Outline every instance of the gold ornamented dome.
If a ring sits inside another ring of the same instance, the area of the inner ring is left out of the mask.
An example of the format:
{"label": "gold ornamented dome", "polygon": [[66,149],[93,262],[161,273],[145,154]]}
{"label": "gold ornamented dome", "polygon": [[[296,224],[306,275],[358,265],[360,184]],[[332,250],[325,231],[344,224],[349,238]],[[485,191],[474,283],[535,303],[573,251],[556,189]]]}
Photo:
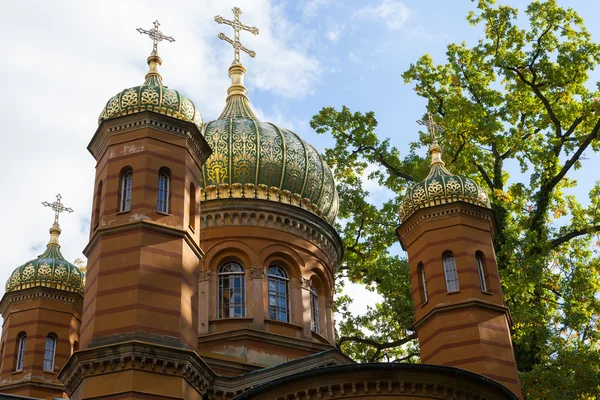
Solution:
{"label": "gold ornamented dome", "polygon": [[147,60],[149,67],[149,72],[146,74],[144,83],[140,86],[131,87],[123,90],[108,100],[98,119],[99,125],[102,121],[125,115],[133,114],[146,111],[151,111],[162,114],[193,123],[201,130],[203,121],[200,113],[192,101],[175,90],[169,88],[162,84],[162,78],[158,71],[158,67],[162,64],[162,60],[154,50],[151,55]]}
{"label": "gold ornamented dome", "polygon": [[399,218],[401,223],[405,222],[416,210],[423,208],[432,207],[438,205],[462,201],[478,205],[483,207],[490,208],[490,202],[488,196],[484,190],[472,180],[468,178],[451,174],[446,168],[441,156],[442,152],[435,138],[429,150],[431,157],[431,165],[429,174],[423,181],[419,182],[408,189],[400,207],[399,214]]}
{"label": "gold ornamented dome", "polygon": [[85,275],[78,267],[73,264],[68,262],[61,254],[58,239],[61,232],[59,225],[55,222],[50,229],[50,240],[44,253],[36,259],[27,262],[15,269],[11,275],[5,286],[6,292],[11,292],[36,287],[48,287],[66,291],[78,293],[83,296],[85,284]]}
{"label": "gold ornamented dome", "polygon": [[243,81],[246,71],[242,64],[233,64],[228,71],[233,82],[228,90],[228,95],[225,108],[217,120],[206,122],[203,133],[205,138],[214,151],[202,168],[204,192],[202,200],[210,200],[228,198],[256,198],[280,202],[304,208],[318,215],[332,224],[337,216],[339,201],[332,172],[314,147],[304,141],[295,133],[271,123],[259,121],[251,110]]}

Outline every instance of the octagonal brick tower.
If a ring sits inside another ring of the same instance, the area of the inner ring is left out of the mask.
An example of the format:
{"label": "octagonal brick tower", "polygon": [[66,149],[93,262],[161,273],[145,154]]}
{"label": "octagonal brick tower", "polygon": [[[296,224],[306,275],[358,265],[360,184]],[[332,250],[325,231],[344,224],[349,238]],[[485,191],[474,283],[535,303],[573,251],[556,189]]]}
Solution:
{"label": "octagonal brick tower", "polygon": [[158,69],[161,60],[155,50],[148,59],[149,71],[142,85],[123,90],[109,100],[100,115],[98,128],[88,147],[97,161],[91,224],[90,240],[84,252],[88,259],[87,278],[81,330],[81,350],[75,353],[61,373],[61,378],[71,399],[108,398],[130,399],[143,398],[201,399],[208,386],[204,364],[196,352],[198,329],[197,310],[199,262],[204,255],[200,246],[199,205],[200,168],[211,151],[201,134],[202,120],[193,103],[178,92],[163,85]]}
{"label": "octagonal brick tower", "polygon": [[337,214],[338,200],[332,173],[315,149],[291,131],[260,120],[252,112],[243,80],[247,70],[240,64],[234,64],[228,69],[231,80],[225,107],[218,119],[206,123],[203,134],[213,151],[202,170],[202,213],[203,247],[206,251],[201,274],[199,312],[199,352],[217,373],[235,375],[278,364],[329,349],[334,346],[333,299],[334,273],[339,263],[343,246],[332,224]]}
{"label": "octagonal brick tower", "polygon": [[402,246],[408,254],[416,321],[414,325],[418,335],[422,363],[456,367],[488,377],[507,387],[520,398],[521,392],[516,363],[509,329],[510,319],[509,311],[504,304],[500,280],[493,243],[495,231],[495,218],[485,191],[470,179],[452,174],[447,170],[441,156],[441,149],[435,140],[429,150],[431,157],[431,170],[426,179],[416,184],[408,190],[400,209],[400,225],[396,231]]}

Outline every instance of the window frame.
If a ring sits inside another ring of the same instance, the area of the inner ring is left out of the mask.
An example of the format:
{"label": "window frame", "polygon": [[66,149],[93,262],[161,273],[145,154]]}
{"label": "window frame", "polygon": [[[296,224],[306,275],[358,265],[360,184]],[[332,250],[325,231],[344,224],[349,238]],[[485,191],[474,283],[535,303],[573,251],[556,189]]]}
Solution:
{"label": "window frame", "polygon": [[[171,194],[171,174],[169,169],[165,167],[160,167],[157,178],[157,190],[156,207],[156,211],[160,213],[169,214],[171,204],[170,200]],[[161,187],[161,182],[165,182],[164,185],[166,187]]]}
{"label": "window frame", "polygon": [[[275,262],[267,267],[267,288],[268,300],[267,307],[268,305],[267,314],[269,319],[286,323],[291,323],[290,291],[289,276],[285,268]],[[275,284],[283,284],[284,289],[283,294],[276,288],[275,290],[271,290],[271,281]],[[280,299],[284,299],[285,309],[280,305],[278,304]],[[280,314],[285,311],[285,320],[280,319]],[[271,299],[275,298],[275,305],[271,306]],[[281,274],[275,274],[270,272],[275,271],[281,272]]]}
{"label": "window frame", "polygon": [[[228,261],[221,264],[217,273],[217,319],[236,318],[246,318],[246,289],[245,268],[241,263],[234,261]],[[236,293],[240,295],[241,302],[231,304],[230,300]],[[230,266],[235,266],[240,269],[236,271],[223,271]],[[228,290],[227,305],[225,302],[226,295],[225,290]],[[239,279],[240,285],[236,287],[236,279]],[[236,308],[239,308],[239,316],[236,316]],[[223,284],[227,281],[227,287]],[[225,315],[225,310],[227,310],[227,315]],[[234,316],[231,315],[232,309]]]}
{"label": "window frame", "polygon": [[429,297],[427,286],[427,280],[426,276],[423,262],[419,262],[417,266],[417,272],[418,286],[421,303],[421,307],[422,306],[428,303]]}
{"label": "window frame", "polygon": [[483,253],[479,251],[477,252],[476,253],[476,262],[481,290],[486,293],[488,293],[487,277],[486,275],[484,259]]}
{"label": "window frame", "polygon": [[310,299],[311,317],[311,331],[320,334],[320,323],[319,300],[319,295],[318,290],[314,281],[312,281],[309,290]]}
{"label": "window frame", "polygon": [[[457,269],[455,256],[452,252],[448,251],[443,253],[442,258],[444,274],[446,285],[447,293],[451,293],[460,291],[460,286]],[[455,284],[457,287],[450,287]]]}
{"label": "window frame", "polygon": [[131,211],[133,179],[133,169],[129,166],[123,168],[120,175],[119,188],[119,201],[118,208],[119,212],[127,212]]}
{"label": "window frame", "polygon": [[15,372],[23,371],[24,367],[24,358],[26,349],[27,339],[27,333],[22,332],[18,335],[17,342],[17,347],[16,349],[17,353],[15,359]]}
{"label": "window frame", "polygon": [[[43,371],[49,371],[54,372],[57,341],[57,337],[55,333],[51,333],[47,335],[45,345],[43,365]],[[48,348],[49,340],[51,340],[52,346],[51,350]],[[47,363],[51,364],[48,366],[51,368],[47,368]],[[49,359],[49,352],[51,357]]]}
{"label": "window frame", "polygon": [[195,231],[196,225],[196,188],[194,183],[190,181],[189,194],[189,205],[188,226],[193,230],[191,231]]}
{"label": "window frame", "polygon": [[96,202],[94,212],[94,217],[93,224],[94,222],[94,227],[98,226],[100,219],[100,214],[101,202],[103,185],[103,181],[101,180],[100,180],[97,187],[96,194]]}

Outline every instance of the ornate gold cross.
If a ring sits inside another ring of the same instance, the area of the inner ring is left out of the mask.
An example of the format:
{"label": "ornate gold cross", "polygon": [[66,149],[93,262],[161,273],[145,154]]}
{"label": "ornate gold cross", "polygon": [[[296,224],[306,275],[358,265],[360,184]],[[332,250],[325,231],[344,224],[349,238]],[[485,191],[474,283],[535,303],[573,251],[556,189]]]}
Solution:
{"label": "ornate gold cross", "polygon": [[416,122],[421,125],[426,126],[431,136],[432,140],[432,144],[437,144],[436,131],[443,132],[445,131],[445,128],[437,124],[433,121],[433,117],[431,112],[428,112],[428,120],[417,120]]}
{"label": "ornate gold cross", "polygon": [[246,52],[250,57],[254,58],[256,54],[254,51],[248,49],[241,44],[240,39],[240,34],[241,30],[245,30],[255,35],[259,33],[258,28],[245,25],[241,23],[239,18],[242,12],[237,6],[232,9],[235,19],[232,21],[223,18],[219,16],[215,16],[215,21],[220,24],[227,24],[234,28],[234,39],[232,40],[222,33],[219,33],[218,37],[232,45],[234,49],[234,60],[232,65],[240,65],[240,50]]}
{"label": "ornate gold cross", "polygon": [[145,34],[149,36],[153,41],[153,54],[157,54],[157,50],[158,42],[163,41],[161,40],[166,40],[170,42],[174,42],[175,41],[174,37],[166,36],[158,29],[160,25],[157,19],[154,23],[154,28],[150,30],[145,30],[142,28],[135,29],[141,34]]}
{"label": "ornate gold cross", "polygon": [[59,214],[63,212],[67,212],[72,213],[73,209],[64,206],[61,202],[62,197],[59,193],[56,197],[56,201],[52,203],[46,202],[46,201],[41,203],[46,207],[50,207],[55,213],[55,218],[54,223],[58,225]]}

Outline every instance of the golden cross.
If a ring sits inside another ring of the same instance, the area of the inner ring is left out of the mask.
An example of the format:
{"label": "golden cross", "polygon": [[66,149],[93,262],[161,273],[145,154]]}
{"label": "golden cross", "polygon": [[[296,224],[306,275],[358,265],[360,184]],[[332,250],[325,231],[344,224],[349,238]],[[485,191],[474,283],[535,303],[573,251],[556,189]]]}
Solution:
{"label": "golden cross", "polygon": [[69,212],[69,213],[73,212],[73,209],[64,206],[61,202],[62,197],[59,193],[56,197],[56,201],[52,203],[46,202],[46,201],[41,203],[46,207],[50,207],[55,213],[55,218],[54,223],[58,225],[58,222],[59,214],[63,212]]}
{"label": "golden cross", "polygon": [[428,112],[428,120],[417,120],[416,122],[419,124],[427,127],[432,139],[432,144],[437,144],[436,131],[436,130],[440,132],[444,132],[445,129],[441,126],[436,124],[433,120],[432,112]]}
{"label": "golden cross", "polygon": [[166,40],[170,42],[174,42],[175,40],[174,38],[169,36],[165,36],[159,29],[160,24],[157,19],[154,23],[154,28],[150,30],[145,30],[142,28],[135,29],[141,34],[147,34],[153,41],[153,54],[157,54],[157,50],[158,42],[163,41],[161,40]]}
{"label": "golden cross", "polygon": [[227,24],[234,28],[234,39],[232,40],[222,33],[219,33],[218,37],[232,45],[234,49],[234,60],[232,65],[240,65],[240,50],[246,52],[250,57],[254,58],[256,54],[255,52],[244,47],[240,41],[240,34],[241,30],[245,30],[255,35],[259,33],[258,28],[245,25],[241,23],[239,18],[242,12],[237,6],[232,9],[235,19],[232,21],[223,18],[219,16],[215,16],[215,21],[220,24]]}

